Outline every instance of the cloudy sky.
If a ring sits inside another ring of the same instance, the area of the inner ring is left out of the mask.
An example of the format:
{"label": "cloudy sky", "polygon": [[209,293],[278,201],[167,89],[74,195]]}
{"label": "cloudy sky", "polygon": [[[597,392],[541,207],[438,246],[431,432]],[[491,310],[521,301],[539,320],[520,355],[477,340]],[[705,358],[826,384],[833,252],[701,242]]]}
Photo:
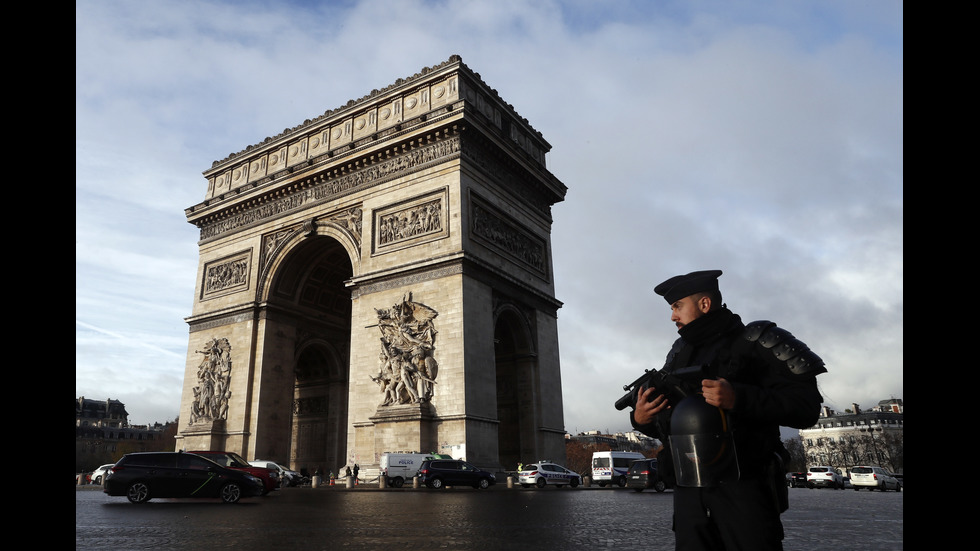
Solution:
{"label": "cloudy sky", "polygon": [[197,230],[185,220],[184,209],[203,200],[207,185],[202,174],[215,161],[457,55],[552,143],[547,166],[568,188],[567,198],[553,208],[553,250],[559,325],[566,430],[628,430],[628,419],[611,405],[644,368],[659,368],[675,334],[666,304],[651,288],[669,276],[701,269],[721,269],[725,303],[745,320],[770,319],[791,331],[824,358],[830,371],[818,378],[826,404],[838,410],[903,395],[903,4],[897,0],[731,1],[570,0],[126,1],[76,1],[76,397],[122,400],[135,424],[172,420],[178,413],[197,265]]}

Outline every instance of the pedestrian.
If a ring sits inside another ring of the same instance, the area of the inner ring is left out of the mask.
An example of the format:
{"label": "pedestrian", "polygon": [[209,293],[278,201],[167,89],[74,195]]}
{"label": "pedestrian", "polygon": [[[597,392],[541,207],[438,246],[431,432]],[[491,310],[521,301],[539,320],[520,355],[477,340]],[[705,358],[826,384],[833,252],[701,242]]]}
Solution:
{"label": "pedestrian", "polygon": [[789,458],[780,438],[779,427],[808,428],[816,423],[822,400],[815,377],[826,370],[822,359],[789,332],[766,320],[746,324],[723,303],[718,283],[722,270],[708,270],[672,277],[653,288],[670,306],[672,319],[680,335],[669,352],[662,372],[679,375],[696,371],[688,398],[669,397],[653,386],[644,385],[635,391],[630,423],[641,432],[661,440],[666,446],[658,456],[661,469],[675,485],[673,527],[677,551],[750,549],[754,551],[782,550],[783,530],[779,515],[788,507],[783,464]]}
{"label": "pedestrian", "polygon": [[345,477],[349,479],[352,475],[350,466],[347,466],[346,468]]}
{"label": "pedestrian", "polygon": [[353,467],[353,474],[355,482],[357,482],[358,478],[359,466],[355,463]]}

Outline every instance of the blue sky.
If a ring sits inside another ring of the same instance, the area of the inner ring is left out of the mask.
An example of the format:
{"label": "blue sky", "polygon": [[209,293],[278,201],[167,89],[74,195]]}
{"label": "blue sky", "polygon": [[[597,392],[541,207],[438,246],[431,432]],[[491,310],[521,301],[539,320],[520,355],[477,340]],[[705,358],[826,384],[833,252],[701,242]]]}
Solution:
{"label": "blue sky", "polygon": [[338,2],[76,1],[76,396],[123,401],[133,423],[165,422],[178,414],[197,264],[197,231],[184,218],[184,209],[203,200],[207,184],[201,173],[229,155],[457,55],[552,143],[547,166],[569,189],[566,200],[553,208],[553,248],[561,357],[566,430],[627,430],[629,420],[611,404],[644,368],[659,367],[675,334],[666,304],[651,288],[670,276],[700,269],[721,269],[725,302],[745,320],[771,319],[804,341],[827,361],[829,372],[818,378],[826,404],[840,411],[855,402],[865,408],[903,393],[903,3],[894,1],[728,1],[371,0]]}

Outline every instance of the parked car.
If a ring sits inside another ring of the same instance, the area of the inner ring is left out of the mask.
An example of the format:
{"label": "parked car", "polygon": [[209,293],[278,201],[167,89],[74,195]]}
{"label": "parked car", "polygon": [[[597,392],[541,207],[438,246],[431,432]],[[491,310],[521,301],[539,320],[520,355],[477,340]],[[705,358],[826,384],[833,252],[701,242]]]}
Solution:
{"label": "parked car", "polygon": [[627,487],[631,488],[637,492],[641,492],[646,489],[653,489],[658,492],[664,492],[667,487],[665,481],[659,476],[658,460],[655,458],[646,458],[648,459],[636,460],[631,463],[627,475]]}
{"label": "parked car", "polygon": [[851,479],[851,484],[854,490],[858,490],[866,488],[872,491],[876,489],[883,491],[891,490],[902,491],[902,485],[900,481],[890,473],[881,467],[875,466],[855,466],[850,469]]}
{"label": "parked car", "polygon": [[264,489],[262,480],[246,472],[227,468],[199,455],[181,452],[138,452],[124,455],[111,469],[103,485],[103,491],[110,496],[126,496],[131,503],[143,503],[153,498],[218,498],[227,503],[236,503],[241,498],[261,495]]}
{"label": "parked car", "polygon": [[430,488],[440,489],[446,486],[470,486],[480,489],[485,489],[496,483],[494,474],[476,467],[462,460],[452,460],[441,459],[425,461],[419,469],[419,481]]}
{"label": "parked car", "polygon": [[280,475],[278,469],[270,469],[266,467],[255,466],[250,464],[240,456],[233,452],[221,451],[190,451],[186,453],[191,453],[205,457],[222,466],[233,469],[245,471],[259,478],[263,481],[264,488],[263,495],[268,494],[270,491],[278,489],[280,485]]}
{"label": "parked car", "polygon": [[254,466],[261,467],[277,471],[279,473],[281,486],[296,486],[301,484],[304,478],[300,473],[286,468],[274,462],[265,460],[255,460],[248,463]]}
{"label": "parked car", "polygon": [[836,489],[844,489],[843,478],[839,471],[830,466],[813,466],[808,468],[807,477],[807,487],[810,488],[828,487]]}
{"label": "parked car", "polygon": [[114,464],[107,464],[99,467],[92,472],[88,477],[88,481],[94,484],[101,485],[104,480],[106,475]]}
{"label": "parked car", "polygon": [[797,487],[807,487],[807,473],[801,472],[791,472],[786,474],[787,482],[787,486],[796,488]]}
{"label": "parked car", "polygon": [[539,488],[543,488],[550,484],[560,488],[566,484],[574,488],[580,485],[582,481],[582,477],[578,474],[569,470],[562,466],[551,462],[539,462],[525,466],[518,474],[518,481],[524,488],[528,488],[534,485]]}

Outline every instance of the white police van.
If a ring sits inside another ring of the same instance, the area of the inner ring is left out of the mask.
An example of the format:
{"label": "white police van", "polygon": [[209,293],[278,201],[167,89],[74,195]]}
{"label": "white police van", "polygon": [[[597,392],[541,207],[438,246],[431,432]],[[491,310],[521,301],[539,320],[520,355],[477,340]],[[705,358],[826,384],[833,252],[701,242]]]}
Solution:
{"label": "white police van", "polygon": [[419,469],[424,461],[444,457],[439,454],[405,453],[385,453],[381,455],[380,464],[380,469],[382,476],[385,476],[389,486],[397,488],[401,488],[406,480],[410,480],[417,476]]}
{"label": "white police van", "polygon": [[592,480],[602,487],[608,484],[615,484],[621,487],[625,487],[628,481],[627,477],[630,464],[635,460],[645,458],[640,452],[609,451],[598,451],[593,453],[592,462]]}

